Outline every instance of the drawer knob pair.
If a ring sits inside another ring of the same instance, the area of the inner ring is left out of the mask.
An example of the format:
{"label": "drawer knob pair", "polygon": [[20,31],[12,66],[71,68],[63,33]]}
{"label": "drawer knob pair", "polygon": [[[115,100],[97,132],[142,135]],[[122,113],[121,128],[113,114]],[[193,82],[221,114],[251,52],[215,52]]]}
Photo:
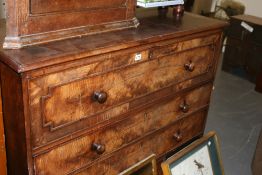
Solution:
{"label": "drawer knob pair", "polygon": [[92,99],[97,102],[101,104],[105,103],[108,97],[107,93],[103,91],[95,91],[92,96]]}
{"label": "drawer knob pair", "polygon": [[187,102],[185,100],[184,101],[180,106],[180,108],[183,113],[187,113],[189,111],[190,107],[189,103],[188,105]]}
{"label": "drawer knob pair", "polygon": [[185,70],[190,71],[188,72],[193,72],[195,68],[195,64],[191,62],[187,63],[184,65]]}
{"label": "drawer knob pair", "polygon": [[105,145],[94,143],[93,143],[91,147],[91,150],[97,153],[98,154],[103,154],[104,153],[106,149],[105,150]]}
{"label": "drawer knob pair", "polygon": [[175,141],[180,142],[183,140],[183,137],[181,132],[179,131],[177,131],[173,136],[173,139],[174,137]]}

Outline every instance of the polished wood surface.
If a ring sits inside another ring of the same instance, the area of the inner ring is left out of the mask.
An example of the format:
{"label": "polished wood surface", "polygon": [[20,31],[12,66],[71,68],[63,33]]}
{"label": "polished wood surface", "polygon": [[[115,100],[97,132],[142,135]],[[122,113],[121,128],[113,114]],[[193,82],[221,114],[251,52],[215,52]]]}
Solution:
{"label": "polished wood surface", "polygon": [[18,72],[23,72],[41,68],[48,66],[81,59],[99,54],[103,54],[137,46],[144,45],[158,41],[163,41],[176,38],[176,40],[184,40],[193,33],[199,33],[202,31],[214,30],[224,26],[224,22],[203,17],[192,14],[186,13],[183,18],[183,21],[177,22],[173,20],[171,10],[166,20],[157,17],[157,11],[153,10],[149,10],[137,15],[141,23],[138,29],[124,30],[100,34],[74,39],[49,43],[37,46],[28,47],[23,49],[15,50],[4,50],[4,55],[1,56],[1,60],[12,67],[12,68]]}
{"label": "polished wood surface", "polygon": [[[207,109],[212,88],[212,84],[208,84],[189,92],[185,92],[178,96],[171,98],[171,101],[156,105],[152,108],[150,108],[137,114],[132,117],[106,128],[105,130],[100,130],[76,140],[74,140],[65,145],[56,148],[36,158],[36,162],[38,165],[41,161],[41,166],[48,166],[48,162],[58,162],[54,165],[57,165],[59,161],[64,167],[63,168],[65,172],[60,174],[66,174],[73,171],[76,167],[69,167],[73,164],[67,165],[67,162],[76,162],[77,166],[84,164],[86,166],[90,165],[94,161],[100,158],[102,154],[107,155],[135,141],[143,138],[147,134],[153,133],[155,131],[165,127],[174,122],[190,115],[195,115],[200,112]],[[185,99],[190,106],[190,110],[188,113],[184,113],[179,106]],[[75,155],[70,152],[67,154],[65,150],[71,150],[74,149]],[[52,167],[52,171],[58,171],[59,167]],[[166,114],[164,118],[159,113],[160,110],[164,114]],[[94,145],[91,143],[95,143],[95,151],[93,148]],[[81,156],[81,163],[77,162],[77,160],[79,161]],[[47,165],[42,165],[44,161]],[[100,147],[101,150],[96,150]],[[63,151],[63,156],[60,155]],[[44,172],[44,168],[42,168]]]}
{"label": "polished wood surface", "polygon": [[[193,138],[197,135],[199,135],[202,133],[203,125],[205,121],[204,117],[207,113],[203,112],[190,117],[184,118],[176,122],[171,124],[164,129],[159,130],[153,135],[149,136],[145,139],[139,140],[131,145],[120,150],[118,150],[113,154],[111,156],[107,156],[101,159],[91,166],[86,167],[73,172],[74,174],[81,175],[91,174],[104,175],[114,175],[119,173],[136,163],[153,154],[157,154],[158,156],[163,155],[168,151],[172,151],[176,147],[180,146],[188,140]],[[181,131],[184,137],[178,142],[172,138],[174,134]],[[40,169],[46,172],[52,172],[52,168],[44,167]],[[189,121],[192,120],[196,121],[194,123]],[[125,157],[122,156],[125,155]]]}
{"label": "polished wood surface", "polygon": [[[72,39],[29,47],[18,50],[4,50],[0,56],[4,122],[6,133],[8,171],[9,175],[33,175],[82,174],[113,175],[121,172],[154,153],[158,161],[164,160],[169,153],[199,137],[203,134],[216,70],[221,47],[222,30],[226,23],[186,13],[182,21],[174,21],[170,13],[167,18],[161,19],[157,16],[157,11],[153,9],[137,15],[141,23],[139,28],[99,34],[76,39]],[[55,6],[48,10],[52,11],[59,10]],[[38,7],[34,9],[45,10]],[[19,160],[14,159],[19,155]],[[46,2],[37,0],[42,3]]]}
{"label": "polished wood surface", "polygon": [[92,1],[80,0],[69,1],[63,0],[19,0],[21,1],[6,0],[7,17],[7,35],[4,44],[4,48],[13,49],[21,48],[25,46],[38,44],[70,38],[79,37],[92,34],[128,28],[136,28],[139,24],[135,16],[136,0],[109,0],[111,1],[101,0]]}
{"label": "polished wood surface", "polygon": [[[209,74],[214,69],[213,60],[214,50],[209,46],[203,46],[203,47],[179,54],[164,57],[160,59],[151,59],[151,61],[143,62],[139,63],[134,66],[128,67],[108,73],[100,72],[100,65],[103,69],[103,63],[99,63],[94,69],[87,67],[81,67],[78,69],[70,69],[71,75],[76,76],[74,82],[72,76],[63,77],[69,72],[65,71],[47,75],[39,78],[35,78],[29,82],[29,91],[30,107],[32,110],[31,115],[35,117],[31,120],[36,124],[32,127],[34,140],[33,146],[40,146],[48,142],[52,141],[48,135],[52,135],[53,139],[57,129],[61,130],[68,130],[69,127],[74,131],[83,129],[83,125],[86,127],[90,127],[114,118],[119,115],[123,114],[135,108],[135,106],[130,107],[129,102],[137,98],[141,98],[145,95],[180,82],[200,76]],[[103,104],[98,103],[92,99],[93,93],[100,90],[105,91],[108,95],[107,101]],[[191,61],[197,66],[193,72],[187,71],[183,66]],[[42,127],[43,120],[45,127],[50,129],[51,132]],[[77,126],[77,122],[81,120],[81,126]],[[107,69],[110,69],[111,66],[107,64]],[[55,111],[52,106],[57,106]],[[84,74],[83,78],[78,76]],[[44,134],[45,138],[40,139]],[[66,131],[62,132],[66,135]],[[113,63],[118,64],[117,61]],[[97,117],[93,115],[98,115]]]}

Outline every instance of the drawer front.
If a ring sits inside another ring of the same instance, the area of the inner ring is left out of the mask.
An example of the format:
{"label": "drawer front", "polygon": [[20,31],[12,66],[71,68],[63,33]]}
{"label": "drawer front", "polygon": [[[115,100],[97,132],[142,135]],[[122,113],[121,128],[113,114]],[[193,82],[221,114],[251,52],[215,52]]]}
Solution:
{"label": "drawer front", "polygon": [[[178,96],[172,97],[170,101],[155,105],[148,109],[138,113],[135,115],[121,122],[104,129],[68,143],[63,146],[54,149],[36,158],[37,162],[39,160],[46,162],[54,162],[55,165],[59,164],[65,164],[68,162],[74,162],[74,160],[81,160],[80,163],[76,162],[73,164],[71,169],[77,169],[83,165],[89,165],[94,161],[110,154],[136,140],[143,138],[144,136],[154,132],[182,118],[199,112],[205,110],[208,104],[212,87],[211,83],[196,89],[189,92],[185,92]],[[72,151],[68,152],[68,150],[74,150]],[[70,169],[71,165],[67,167]]]}
{"label": "drawer front", "polygon": [[[34,89],[33,93],[34,99],[31,100],[30,106],[32,125],[33,146],[38,146],[59,138],[66,132],[66,127],[71,126],[76,131],[84,128],[76,128],[75,123],[84,122],[86,127],[90,127],[95,126],[99,123],[107,121],[129,111],[129,102],[134,99],[141,98],[145,95],[180,82],[209,74],[213,74],[214,54],[214,49],[210,46],[205,46],[177,54],[154,59],[136,65],[106,73],[62,84],[51,86],[47,88],[47,94],[42,96],[38,96],[42,93],[41,89],[32,85]],[[95,99],[94,94],[98,94]],[[45,81],[40,82],[45,84]]]}
{"label": "drawer front", "polygon": [[213,52],[211,52],[209,47],[203,47],[192,51],[183,53],[176,56],[165,57],[161,59],[143,63],[136,66],[112,72],[78,81],[68,83],[61,86],[52,87],[50,90],[50,95],[42,98],[43,117],[47,125],[52,125],[52,130],[60,127],[80,120],[95,115],[121,103],[128,101],[131,99],[150,93],[177,82],[183,81],[205,73],[209,70],[212,65],[213,57]]}
{"label": "drawer front", "polygon": [[[95,153],[89,153],[90,147],[84,143],[87,141],[80,140],[61,147],[48,153],[35,158],[35,174],[41,175],[78,174],[115,175],[148,156],[152,154],[156,154],[159,157],[172,150],[193,138],[202,134],[205,125],[206,111],[204,111],[181,119],[177,122],[155,132],[143,139],[137,140],[137,141],[125,146],[121,149],[119,149],[110,154],[101,157],[95,161],[98,155]],[[112,139],[110,144],[117,144],[118,141]],[[93,160],[92,164],[85,163]]]}

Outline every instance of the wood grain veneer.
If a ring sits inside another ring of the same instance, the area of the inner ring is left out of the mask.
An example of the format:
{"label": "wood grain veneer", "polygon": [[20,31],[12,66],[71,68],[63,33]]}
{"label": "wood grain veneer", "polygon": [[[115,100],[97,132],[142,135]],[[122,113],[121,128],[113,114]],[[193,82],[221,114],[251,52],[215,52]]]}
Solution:
{"label": "wood grain veneer", "polygon": [[[136,29],[129,29],[104,33],[33,46],[17,50],[3,50],[0,55],[4,126],[6,135],[8,174],[13,175],[94,174],[114,175],[142,160],[153,153],[157,155],[158,163],[171,152],[201,136],[204,130],[211,93],[221,47],[222,30],[226,23],[186,13],[181,21],[174,21],[170,12],[166,18],[159,19],[155,10],[150,10],[136,14],[142,24]],[[86,11],[78,3],[91,3],[89,7],[112,9],[108,5],[101,7],[102,1],[93,2],[78,0],[74,3],[64,4],[60,1],[53,1],[31,0],[32,13],[38,16],[45,13],[56,14],[62,11],[73,13],[79,10]],[[112,5],[120,5],[125,1],[115,0]],[[55,3],[51,8],[46,9],[45,5]]]}

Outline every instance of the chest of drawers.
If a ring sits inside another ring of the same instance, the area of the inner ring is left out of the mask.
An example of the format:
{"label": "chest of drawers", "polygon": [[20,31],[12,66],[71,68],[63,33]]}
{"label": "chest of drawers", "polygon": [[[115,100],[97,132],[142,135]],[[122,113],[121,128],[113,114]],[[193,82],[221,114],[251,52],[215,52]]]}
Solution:
{"label": "chest of drawers", "polygon": [[182,21],[174,21],[169,13],[166,19],[156,17],[155,11],[149,11],[137,14],[141,24],[139,28],[101,34],[80,38],[55,42],[43,45],[33,46],[18,50],[6,50],[1,53],[1,79],[4,120],[7,150],[8,171],[10,175],[26,174],[35,175],[63,175],[67,174],[114,175],[128,168],[154,153],[160,163],[167,155],[187,143],[201,136],[203,133],[219,55],[222,31],[226,23],[186,13]]}

